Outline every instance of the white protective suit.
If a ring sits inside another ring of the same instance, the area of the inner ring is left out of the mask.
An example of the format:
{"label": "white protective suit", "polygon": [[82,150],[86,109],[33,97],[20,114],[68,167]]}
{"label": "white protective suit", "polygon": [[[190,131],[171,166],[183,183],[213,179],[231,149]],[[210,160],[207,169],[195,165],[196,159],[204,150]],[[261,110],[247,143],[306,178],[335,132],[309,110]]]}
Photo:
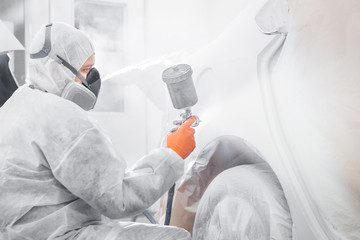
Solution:
{"label": "white protective suit", "polygon": [[[160,196],[166,192],[183,173],[183,161],[174,151],[165,148],[157,149],[137,162],[131,169],[126,169],[126,163],[115,151],[111,143],[89,119],[87,113],[75,104],[58,96],[68,81],[73,81],[75,77],[64,67],[48,57],[38,59],[31,59],[28,82],[37,87],[33,89],[27,85],[21,86],[0,109],[0,193],[0,239],[158,239],[190,239],[189,233],[180,228],[132,223],[123,224],[111,219],[115,219],[140,213],[155,202]],[[84,34],[69,26],[62,24],[52,24],[52,50],[78,69],[93,52],[92,44]],[[45,28],[42,28],[31,47],[30,52],[38,52],[44,42]]]}

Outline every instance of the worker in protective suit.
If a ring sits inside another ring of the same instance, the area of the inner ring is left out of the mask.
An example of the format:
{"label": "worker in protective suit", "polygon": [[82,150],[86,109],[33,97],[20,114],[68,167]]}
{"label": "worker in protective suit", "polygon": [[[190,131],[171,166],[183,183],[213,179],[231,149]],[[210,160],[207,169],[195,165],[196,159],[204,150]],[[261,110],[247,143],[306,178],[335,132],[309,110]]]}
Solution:
{"label": "worker in protective suit", "polygon": [[0,109],[0,239],[186,239],[190,239],[190,234],[181,228],[135,223],[119,223],[116,219],[140,213],[149,207],[167,191],[183,173],[183,160],[195,149],[194,130],[191,126],[195,119],[191,118],[176,131],[168,135],[166,148],[160,148],[143,157],[131,169],[126,169],[126,162],[118,156],[109,140],[89,119],[85,111],[93,107],[100,87],[100,75],[93,67],[95,60],[93,45],[85,34],[69,25],[55,23],[41,28],[35,37],[30,48],[29,72],[26,84],[17,89],[10,99]]}

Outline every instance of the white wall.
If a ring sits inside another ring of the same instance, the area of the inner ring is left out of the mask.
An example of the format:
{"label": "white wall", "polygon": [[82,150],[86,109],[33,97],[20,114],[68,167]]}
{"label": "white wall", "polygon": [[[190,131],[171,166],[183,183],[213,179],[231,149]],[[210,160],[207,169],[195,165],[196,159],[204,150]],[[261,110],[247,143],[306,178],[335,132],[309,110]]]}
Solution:
{"label": "white wall", "polygon": [[185,0],[181,1],[167,0],[145,0],[146,38],[146,57],[154,57],[175,52],[176,51],[199,48],[205,45],[222,33],[227,26],[243,9],[251,0]]}
{"label": "white wall", "polygon": [[225,1],[217,0],[209,0],[205,2],[207,2],[208,6],[208,20],[207,24],[209,25],[210,31],[209,30],[210,36],[209,34],[210,39],[216,38],[221,34],[231,21],[232,21],[251,3],[251,0],[223,0]]}
{"label": "white wall", "polygon": [[147,57],[153,57],[174,52],[179,50],[201,46],[207,42],[209,37],[209,30],[207,22],[208,18],[208,5],[206,0],[186,0],[180,1],[155,0],[151,1],[147,1],[146,10],[146,49]]}
{"label": "white wall", "polygon": [[51,22],[64,22],[68,24],[73,25],[74,21],[74,8],[73,1],[71,0],[60,0],[62,1],[54,0],[49,0],[50,8],[50,13],[49,17]]}

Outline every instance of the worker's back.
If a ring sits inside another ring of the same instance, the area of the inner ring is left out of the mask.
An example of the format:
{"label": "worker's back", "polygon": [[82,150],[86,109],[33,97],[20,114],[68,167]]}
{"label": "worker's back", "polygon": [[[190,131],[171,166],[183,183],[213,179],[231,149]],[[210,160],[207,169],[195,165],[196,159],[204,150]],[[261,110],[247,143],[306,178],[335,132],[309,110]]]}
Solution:
{"label": "worker's back", "polygon": [[[71,146],[81,132],[93,127],[83,111],[76,105],[57,96],[24,86],[17,90],[11,98],[0,109],[1,124],[0,129],[0,205],[1,212],[0,223],[1,230],[0,239],[18,239],[24,236],[35,236],[39,239],[44,239],[58,235],[62,235],[66,232],[83,226],[85,222],[101,220],[101,215],[83,201],[69,191],[54,177],[52,164],[61,161],[61,153]],[[76,117],[77,121],[71,121]]]}

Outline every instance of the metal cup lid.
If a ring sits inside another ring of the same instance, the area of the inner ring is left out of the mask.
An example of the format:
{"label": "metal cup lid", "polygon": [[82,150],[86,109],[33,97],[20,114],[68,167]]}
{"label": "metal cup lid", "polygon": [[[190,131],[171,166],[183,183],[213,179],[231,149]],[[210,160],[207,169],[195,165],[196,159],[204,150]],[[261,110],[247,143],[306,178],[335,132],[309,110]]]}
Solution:
{"label": "metal cup lid", "polygon": [[191,77],[192,73],[193,73],[191,67],[187,64],[180,64],[170,67],[163,71],[162,76],[164,82],[168,84],[171,84],[180,82],[185,80]]}

